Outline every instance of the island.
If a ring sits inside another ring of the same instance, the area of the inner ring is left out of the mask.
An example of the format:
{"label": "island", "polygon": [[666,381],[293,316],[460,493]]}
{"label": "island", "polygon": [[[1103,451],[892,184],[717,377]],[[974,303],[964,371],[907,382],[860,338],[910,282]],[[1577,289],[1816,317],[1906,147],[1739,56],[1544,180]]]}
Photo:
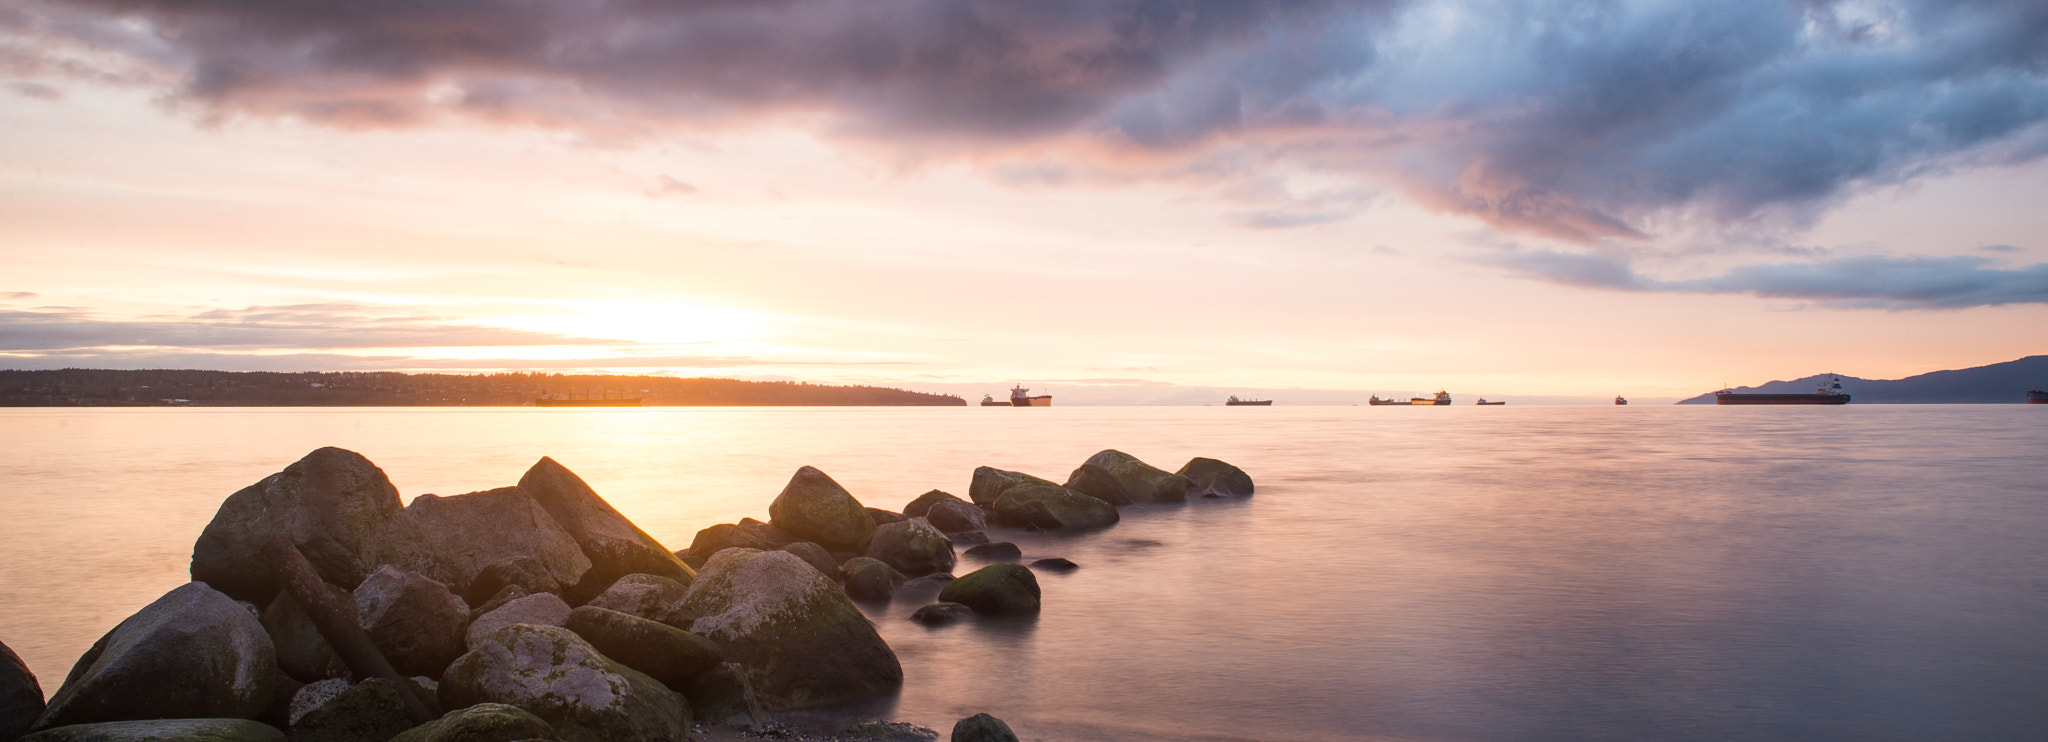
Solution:
{"label": "island", "polygon": [[798,382],[626,375],[570,375],[551,373],[419,374],[391,372],[239,372],[199,370],[137,370],[65,369],[57,370],[0,370],[0,407],[85,406],[530,406],[545,400],[618,402],[627,406],[966,406],[961,397],[874,386],[817,384]]}

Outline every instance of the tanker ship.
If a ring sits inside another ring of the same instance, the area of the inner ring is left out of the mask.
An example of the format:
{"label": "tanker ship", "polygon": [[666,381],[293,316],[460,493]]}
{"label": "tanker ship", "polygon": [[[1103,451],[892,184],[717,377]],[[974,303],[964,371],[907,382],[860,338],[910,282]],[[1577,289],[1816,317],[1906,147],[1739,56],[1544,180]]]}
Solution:
{"label": "tanker ship", "polygon": [[1814,394],[1785,394],[1739,393],[1726,389],[1716,392],[1716,405],[1836,405],[1847,404],[1852,396],[1843,392],[1839,377],[1831,376],[1831,380],[1821,384]]}

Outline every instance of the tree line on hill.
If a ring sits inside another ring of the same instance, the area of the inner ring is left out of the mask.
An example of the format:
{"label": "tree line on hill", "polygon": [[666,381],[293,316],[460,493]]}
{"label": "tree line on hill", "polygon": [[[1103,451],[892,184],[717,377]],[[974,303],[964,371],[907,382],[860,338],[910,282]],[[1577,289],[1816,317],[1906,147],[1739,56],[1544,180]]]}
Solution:
{"label": "tree line on hill", "polygon": [[238,372],[195,370],[135,370],[65,369],[57,370],[0,370],[0,406],[531,406],[542,398],[640,400],[644,406],[965,406],[961,397],[881,387],[707,378],[533,373],[449,374],[411,374],[395,372]]}

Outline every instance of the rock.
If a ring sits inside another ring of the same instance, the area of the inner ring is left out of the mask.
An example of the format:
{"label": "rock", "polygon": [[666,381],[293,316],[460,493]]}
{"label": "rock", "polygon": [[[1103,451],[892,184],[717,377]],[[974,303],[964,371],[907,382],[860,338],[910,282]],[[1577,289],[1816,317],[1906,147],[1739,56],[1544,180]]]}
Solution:
{"label": "rock", "polygon": [[936,742],[939,733],[931,729],[904,722],[874,720],[852,724],[839,735],[854,740],[871,740],[875,742]]}
{"label": "rock", "polygon": [[722,661],[722,652],[717,644],[701,636],[657,622],[612,610],[587,605],[573,610],[565,625],[605,656],[655,679],[671,689],[680,690],[700,674]]}
{"label": "rock", "polygon": [[446,713],[439,719],[409,730],[393,738],[389,742],[521,742],[527,740],[560,740],[554,730],[542,719],[515,706],[496,703],[483,703]]}
{"label": "rock", "polygon": [[806,541],[799,541],[782,546],[779,550],[792,553],[819,570],[823,574],[830,578],[837,574],[841,561],[837,559],[822,546]]}
{"label": "rock", "polygon": [[463,598],[472,605],[482,605],[506,587],[516,585],[526,594],[546,592],[563,596],[564,588],[538,559],[524,555],[513,555],[487,565],[475,576]]}
{"label": "rock", "polygon": [[903,508],[902,514],[908,517],[928,517],[929,509],[937,503],[942,501],[967,502],[958,497],[944,491],[933,489],[917,497]]}
{"label": "rock", "polygon": [[949,533],[949,538],[954,542],[956,546],[965,545],[971,546],[989,543],[990,539],[984,532],[978,531]]}
{"label": "rock", "polygon": [[353,686],[353,682],[346,678],[332,678],[307,684],[297,691],[289,705],[287,720],[287,725],[295,723],[307,714],[325,704]]}
{"label": "rock", "polygon": [[545,592],[511,600],[499,608],[479,617],[468,625],[465,636],[465,645],[473,652],[483,640],[503,627],[518,624],[553,626],[560,627],[565,623],[572,609],[559,597]]}
{"label": "rock", "polygon": [[720,644],[727,659],[741,663],[755,691],[770,707],[789,708],[863,699],[892,692],[900,687],[903,677],[897,657],[843,591],[796,556],[780,551],[727,550],[708,562],[686,599],[685,608],[700,616],[691,630]]}
{"label": "rock", "polygon": [[748,529],[736,524],[717,524],[701,530],[697,533],[689,550],[691,557],[707,560],[723,549],[730,548],[750,548],[760,550],[773,550],[779,546],[759,537]]}
{"label": "rock", "polygon": [[22,737],[18,742],[283,742],[286,738],[283,732],[271,726],[251,720],[227,718],[162,719],[93,723],[59,727]]}
{"label": "rock", "polygon": [[1128,493],[1133,503],[1179,503],[1185,501],[1189,484],[1185,477],[1163,471],[1125,453],[1111,449],[1102,451],[1089,458],[1085,463],[1106,470]]}
{"label": "rock", "polygon": [[955,579],[954,575],[947,573],[933,573],[903,582],[897,589],[892,597],[912,601],[924,601],[933,598],[947,584]]}
{"label": "rock", "polygon": [[1018,564],[1002,563],[988,566],[962,576],[947,584],[939,593],[939,601],[965,604],[979,614],[1025,614],[1037,612],[1040,608],[1040,588],[1035,576],[1028,568]]}
{"label": "rock", "polygon": [[758,698],[751,697],[744,671],[739,663],[727,661],[721,663],[697,677],[683,692],[688,699],[699,723],[723,724],[734,727],[752,727],[759,721],[768,721],[766,709],[759,706]]}
{"label": "rock", "polygon": [[918,576],[937,571],[950,571],[956,560],[952,542],[925,518],[913,518],[877,527],[867,553],[868,557],[882,561],[909,576]]}
{"label": "rock", "polygon": [[1253,495],[1254,487],[1252,479],[1240,468],[1219,460],[1201,457],[1197,457],[1190,460],[1175,473],[1189,481],[1187,495],[1198,497],[1246,497]]}
{"label": "rock", "polygon": [[564,740],[571,742],[663,742],[685,739],[691,712],[681,697],[650,677],[607,658],[573,632],[563,627],[516,624],[500,628],[481,639],[443,674],[439,695],[445,706],[459,708],[484,703],[499,703],[518,707],[544,720]]}
{"label": "rock", "polygon": [[1002,494],[1012,488],[1029,484],[1034,485],[1057,486],[1054,482],[1019,472],[1001,470],[984,466],[976,469],[973,473],[969,494],[972,503],[985,509],[991,509]]}
{"label": "rock", "polygon": [[229,496],[195,542],[191,570],[193,580],[207,584],[233,598],[266,606],[280,589],[257,552],[275,531],[285,532],[325,581],[351,589],[378,565],[379,531],[403,509],[399,494],[382,471],[355,452],[330,447],[318,449],[283,470]]}
{"label": "rock", "polygon": [[527,556],[538,560],[559,585],[572,585],[581,581],[592,565],[573,538],[557,524],[545,509],[525,490],[515,486],[448,497],[421,495],[405,508],[404,517],[416,523],[431,551],[431,565],[392,563],[439,580],[460,594],[467,594],[476,578],[491,564],[510,557]]}
{"label": "rock", "polygon": [[[272,640],[278,666],[287,675],[302,682],[349,676],[351,671],[339,655],[319,632],[305,612],[289,594],[280,592],[260,614],[260,623]],[[347,613],[356,614],[353,593],[328,584],[328,589]]]}
{"label": "rock", "polygon": [[935,527],[945,533],[974,532],[986,529],[986,514],[980,507],[963,501],[948,500],[932,504],[925,517]]}
{"label": "rock", "polygon": [[1069,572],[1077,569],[1078,565],[1067,559],[1059,557],[1053,557],[1035,560],[1029,563],[1029,567],[1060,572]]}
{"label": "rock", "polygon": [[885,562],[867,557],[855,557],[840,568],[847,594],[855,599],[871,601],[888,601],[895,589],[906,581],[906,576]]}
{"label": "rock", "polygon": [[675,557],[673,553],[621,514],[575,474],[551,458],[543,457],[522,476],[518,486],[528,492],[581,549],[591,565],[582,585],[577,586],[578,597],[585,598],[598,593],[621,577],[630,574],[647,574],[668,577],[687,584],[695,572]]}
{"label": "rock", "polygon": [[1031,485],[1013,488],[1007,491],[991,511],[997,522],[1012,526],[1050,530],[1064,528],[1085,528],[1106,526],[1118,522],[1120,517],[1115,507],[1106,502],[1056,485],[1044,486]]}
{"label": "rock", "polygon": [[[413,727],[396,685],[383,678],[369,678],[344,689],[302,713],[295,713],[289,735],[291,742],[355,742],[363,740],[386,740]],[[408,677],[405,681],[433,714],[441,711],[435,693]]]}
{"label": "rock", "polygon": [[438,677],[448,664],[467,650],[464,629],[469,623],[469,606],[441,583],[414,572],[402,572],[386,564],[369,576],[353,592],[358,622],[375,645],[400,675]]}
{"label": "rock", "polygon": [[1018,738],[1003,721],[984,713],[980,713],[957,722],[951,734],[950,742],[1018,742]]}
{"label": "rock", "polygon": [[860,502],[827,475],[813,467],[805,466],[800,468],[770,507],[771,524],[797,537],[816,543],[829,549],[864,552],[877,526]]}
{"label": "rock", "polygon": [[271,703],[277,665],[273,645],[255,616],[233,599],[203,583],[191,582],[174,589],[118,624],[80,658],[35,725],[36,730],[97,722],[174,718],[255,718]]}
{"label": "rock", "polygon": [[968,606],[960,603],[948,602],[936,602],[919,608],[911,616],[912,620],[930,626],[949,624],[971,615],[974,611]]}
{"label": "rock", "polygon": [[675,580],[657,575],[635,574],[622,577],[603,593],[585,605],[619,612],[668,625],[680,629],[685,629],[696,618],[682,611],[682,605],[689,588]]}
{"label": "rock", "polygon": [[871,507],[866,507],[865,509],[876,526],[880,526],[905,520],[908,516],[902,514]]}
{"label": "rock", "polygon": [[507,585],[501,589],[487,601],[471,610],[469,616],[471,624],[480,617],[494,611],[510,601],[529,596],[527,591],[517,585]]}
{"label": "rock", "polygon": [[26,733],[45,709],[44,697],[39,682],[18,655],[5,645],[0,643],[0,740],[11,740]]}
{"label": "rock", "polygon": [[1069,489],[1107,502],[1115,506],[1124,506],[1133,504],[1134,500],[1130,494],[1118,480],[1107,470],[1097,465],[1085,463],[1075,469],[1064,486]]}
{"label": "rock", "polygon": [[761,521],[751,518],[743,518],[737,523],[738,527],[753,537],[768,545],[768,550],[777,549],[803,539],[771,523]]}
{"label": "rock", "polygon": [[298,681],[280,670],[274,674],[273,693],[270,702],[265,709],[255,720],[280,729],[288,729],[290,724],[290,709],[293,698],[306,684]]}
{"label": "rock", "polygon": [[1020,560],[1022,556],[1021,548],[1011,542],[993,542],[977,545],[966,550],[965,556],[986,561],[1013,561]]}

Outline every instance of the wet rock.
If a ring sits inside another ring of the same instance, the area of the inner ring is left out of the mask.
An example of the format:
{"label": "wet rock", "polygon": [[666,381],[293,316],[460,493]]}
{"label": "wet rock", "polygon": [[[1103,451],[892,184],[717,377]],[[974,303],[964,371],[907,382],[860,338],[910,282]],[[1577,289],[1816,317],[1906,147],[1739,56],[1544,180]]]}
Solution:
{"label": "wet rock", "polygon": [[468,625],[465,636],[465,645],[473,652],[484,639],[503,627],[518,624],[527,624],[559,627],[565,623],[572,609],[559,597],[545,592],[509,601],[499,608],[479,617]]}
{"label": "wet rock", "polygon": [[1133,498],[1120,481],[1107,470],[1099,466],[1085,463],[1075,469],[1064,486],[1069,489],[1107,502],[1115,506],[1124,506],[1133,504]]}
{"label": "wet rock", "polygon": [[565,625],[605,656],[655,679],[671,689],[682,690],[697,676],[722,661],[722,653],[718,645],[703,637],[657,622],[619,612],[587,605],[573,610]]}
{"label": "wet rock", "polygon": [[972,615],[974,611],[968,606],[960,603],[946,602],[936,602],[921,607],[910,616],[915,621],[930,626],[949,624]]}
{"label": "wet rock", "polygon": [[686,628],[695,618],[681,610],[688,587],[670,578],[655,575],[635,574],[622,577],[603,593],[585,605],[619,612],[664,624],[680,629]]}
{"label": "wet rock", "polygon": [[1028,564],[1032,568],[1058,572],[1069,572],[1078,568],[1077,564],[1067,559],[1059,557],[1051,557],[1035,560]]}
{"label": "wet rock", "polygon": [[955,563],[956,558],[952,542],[925,518],[913,518],[877,528],[867,552],[868,557],[882,561],[909,576],[918,576],[934,572],[949,571]]}
{"label": "wet rock", "polygon": [[1003,541],[982,544],[968,548],[965,553],[966,557],[988,561],[1016,561],[1021,559],[1022,555],[1021,549],[1012,542]]}
{"label": "wet rock", "polygon": [[514,486],[448,497],[423,494],[405,508],[404,517],[417,524],[432,551],[431,565],[393,562],[399,566],[439,580],[461,594],[466,594],[486,566],[510,557],[525,556],[538,560],[557,584],[570,585],[580,582],[592,564],[574,540],[525,489]]}
{"label": "wet rock", "polygon": [[564,740],[571,742],[665,742],[684,739],[691,715],[682,697],[648,676],[607,658],[576,634],[563,627],[516,624],[500,628],[485,637],[450,667],[441,682],[440,697],[445,706],[460,708],[483,703],[498,703],[518,707],[544,720]]}
{"label": "wet rock", "polygon": [[799,541],[782,546],[779,550],[794,554],[817,569],[829,578],[836,575],[842,560],[836,558],[822,546],[807,541]]}
{"label": "wet rock", "polygon": [[[304,611],[290,595],[280,592],[261,613],[260,624],[271,637],[279,669],[300,682],[311,682],[328,678],[347,677],[351,670],[321,634]],[[353,593],[327,584],[329,590],[343,610],[351,614],[356,613]]]}
{"label": "wet rock", "polygon": [[627,519],[575,474],[551,458],[543,457],[521,477],[519,484],[577,544],[590,563],[589,571],[574,591],[576,598],[585,599],[598,593],[621,577],[631,574],[647,574],[667,577],[686,584],[695,574],[668,549]]}
{"label": "wet rock", "polygon": [[204,719],[157,719],[81,724],[54,728],[20,738],[19,742],[283,742],[286,738],[283,732],[271,726],[251,720],[230,718],[208,718]]}
{"label": "wet rock", "polygon": [[886,563],[867,557],[858,557],[850,560],[840,568],[846,593],[855,599],[869,601],[888,601],[894,590],[906,580],[906,576]]}
{"label": "wet rock", "polygon": [[263,543],[279,530],[285,532],[325,581],[352,589],[379,564],[380,530],[403,509],[399,494],[382,471],[358,453],[330,447],[318,449],[283,470],[227,497],[194,544],[191,572],[194,581],[203,582],[234,598],[265,606],[280,590],[258,553]]}
{"label": "wet rock", "polygon": [[11,740],[26,733],[45,709],[44,697],[39,682],[17,654],[4,644],[0,644],[0,740]]}
{"label": "wet rock", "polygon": [[464,596],[466,601],[473,605],[482,605],[506,587],[516,585],[526,594],[545,592],[564,595],[563,587],[539,560],[525,555],[514,555],[486,565],[474,578]]}
{"label": "wet rock", "polygon": [[1190,460],[1175,473],[1189,481],[1187,495],[1191,497],[1250,497],[1254,491],[1253,481],[1242,469],[1222,461],[1209,458],[1197,457]]}
{"label": "wet rock", "polygon": [[978,714],[958,721],[951,733],[950,742],[1019,742],[1018,738],[1004,722],[985,713]]}
{"label": "wet rock", "polygon": [[1049,530],[1065,528],[1086,528],[1106,526],[1118,522],[1120,517],[1115,507],[1104,501],[1056,485],[1046,486],[1024,486],[1008,489],[992,510],[996,522],[1011,526]]}
{"label": "wet rock", "polygon": [[969,492],[969,496],[972,503],[985,509],[991,509],[1002,495],[1012,488],[1026,485],[1059,486],[1051,481],[1019,472],[1001,470],[984,466],[976,469],[973,473]]}
{"label": "wet rock", "polygon": [[804,466],[799,469],[782,492],[770,505],[771,524],[799,538],[813,542],[832,550],[864,552],[877,526],[860,502],[826,474],[812,467]]}
{"label": "wet rock", "polygon": [[467,650],[464,628],[469,624],[469,606],[441,583],[414,572],[402,572],[386,564],[370,575],[354,592],[358,620],[367,635],[399,674],[438,677],[448,664]]}
{"label": "wet rock", "polygon": [[905,581],[895,591],[893,598],[908,601],[926,601],[936,596],[943,587],[955,579],[954,575],[947,573],[934,573]]}
{"label": "wet rock", "polygon": [[689,550],[690,556],[707,561],[719,551],[728,548],[749,548],[759,550],[772,550],[780,546],[760,537],[749,529],[736,524],[717,524],[701,530],[697,533]]}
{"label": "wet rock", "polygon": [[[369,678],[333,694],[301,713],[294,714],[289,735],[291,742],[358,742],[364,740],[386,740],[413,727],[396,685],[383,678]],[[405,681],[432,713],[440,714],[436,693],[408,677]]]}
{"label": "wet rock", "polygon": [[98,722],[172,718],[255,718],[271,703],[277,665],[273,645],[255,616],[230,597],[200,582],[191,582],[170,591],[109,631],[77,662],[34,726],[39,729]]}
{"label": "wet rock", "polygon": [[777,551],[729,550],[718,555],[701,571],[686,600],[686,609],[700,616],[691,630],[718,643],[727,659],[741,663],[755,691],[770,707],[789,708],[863,699],[895,691],[902,684],[902,670],[896,656],[843,591],[793,554]]}
{"label": "wet rock", "polygon": [[903,508],[902,513],[907,517],[929,517],[929,508],[941,501],[967,502],[958,497],[944,491],[933,489],[917,497]]}
{"label": "wet rock", "polygon": [[986,528],[986,514],[980,507],[963,501],[949,500],[935,503],[927,512],[926,519],[936,528],[945,533],[976,532]]}
{"label": "wet rock", "polygon": [[880,526],[905,520],[908,516],[903,514],[867,506],[865,509],[876,526]]}
{"label": "wet rock", "polygon": [[515,706],[496,703],[484,703],[449,712],[436,720],[412,729],[392,738],[389,742],[521,742],[527,740],[560,740],[554,730],[544,720]]}
{"label": "wet rock", "polygon": [[1102,451],[1089,458],[1085,463],[1106,470],[1128,493],[1133,503],[1180,503],[1186,500],[1189,483],[1185,477],[1161,470],[1125,453],[1111,449]]}
{"label": "wet rock", "polygon": [[945,586],[939,593],[939,601],[965,604],[979,614],[1030,614],[1040,610],[1040,588],[1035,576],[1028,568],[1017,564],[1003,563],[991,565],[959,577]]}

